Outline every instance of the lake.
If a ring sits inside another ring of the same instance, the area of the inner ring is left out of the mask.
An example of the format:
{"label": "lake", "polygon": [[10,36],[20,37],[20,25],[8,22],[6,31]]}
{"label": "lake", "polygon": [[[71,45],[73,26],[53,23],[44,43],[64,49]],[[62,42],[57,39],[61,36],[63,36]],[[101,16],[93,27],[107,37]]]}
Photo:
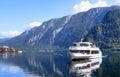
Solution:
{"label": "lake", "polygon": [[[110,52],[112,53],[108,53],[104,54],[103,52],[103,58],[99,59],[85,60],[76,60],[72,61],[69,56],[67,52],[69,51],[61,50],[56,51],[52,50],[45,50],[41,52],[27,51],[24,52],[19,54],[8,54],[0,55],[0,77],[120,77],[120,53],[113,51]],[[84,67],[81,67],[82,66]]]}

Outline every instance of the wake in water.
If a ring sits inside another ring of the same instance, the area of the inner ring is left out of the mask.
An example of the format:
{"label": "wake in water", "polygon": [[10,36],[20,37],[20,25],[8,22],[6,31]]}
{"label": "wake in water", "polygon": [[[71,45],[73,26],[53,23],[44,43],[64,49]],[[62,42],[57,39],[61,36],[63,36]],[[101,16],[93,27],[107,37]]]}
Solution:
{"label": "wake in water", "polygon": [[104,58],[108,57],[108,55],[103,55],[102,58]]}

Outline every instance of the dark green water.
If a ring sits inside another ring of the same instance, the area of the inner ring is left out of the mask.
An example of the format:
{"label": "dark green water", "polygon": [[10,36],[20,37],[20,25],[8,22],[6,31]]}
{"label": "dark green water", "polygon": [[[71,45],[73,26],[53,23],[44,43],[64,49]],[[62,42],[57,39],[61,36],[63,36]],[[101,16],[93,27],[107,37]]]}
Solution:
{"label": "dark green water", "polygon": [[[105,54],[102,59],[91,60],[87,60],[71,61],[68,54],[67,55],[67,51],[56,51],[48,50],[45,52],[34,52],[30,51],[28,52],[24,52],[20,54],[10,55],[0,55],[0,77],[120,77],[120,53],[114,52]],[[82,65],[87,65],[87,67],[85,67],[85,66],[81,68]]]}

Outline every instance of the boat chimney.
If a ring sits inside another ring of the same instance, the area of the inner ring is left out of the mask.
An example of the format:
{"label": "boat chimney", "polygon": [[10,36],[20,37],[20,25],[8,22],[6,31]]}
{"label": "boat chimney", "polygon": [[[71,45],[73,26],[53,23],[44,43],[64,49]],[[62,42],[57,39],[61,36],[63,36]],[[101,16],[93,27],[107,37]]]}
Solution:
{"label": "boat chimney", "polygon": [[82,37],[81,42],[83,42],[83,38]]}

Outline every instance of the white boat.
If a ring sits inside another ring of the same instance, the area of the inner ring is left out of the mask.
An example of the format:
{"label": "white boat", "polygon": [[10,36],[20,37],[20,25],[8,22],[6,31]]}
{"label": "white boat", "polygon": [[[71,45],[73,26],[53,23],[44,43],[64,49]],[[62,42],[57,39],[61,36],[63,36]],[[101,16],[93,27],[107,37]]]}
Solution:
{"label": "white boat", "polygon": [[85,77],[91,77],[92,72],[95,71],[100,68],[100,66],[102,62],[102,58],[99,58],[95,59],[85,60],[75,61],[71,61],[69,65],[69,73],[76,73],[76,75],[82,77],[80,76]]}
{"label": "white boat", "polygon": [[77,42],[73,44],[74,45],[69,47],[70,52],[69,53],[72,59],[76,59],[79,58],[84,59],[87,58],[85,59],[89,58],[87,59],[91,58],[89,59],[94,58],[98,58],[102,57],[102,54],[101,50],[92,43],[88,42],[83,42],[81,39],[81,42]]}
{"label": "white boat", "polygon": [[18,51],[18,53],[22,53],[24,51]]}

